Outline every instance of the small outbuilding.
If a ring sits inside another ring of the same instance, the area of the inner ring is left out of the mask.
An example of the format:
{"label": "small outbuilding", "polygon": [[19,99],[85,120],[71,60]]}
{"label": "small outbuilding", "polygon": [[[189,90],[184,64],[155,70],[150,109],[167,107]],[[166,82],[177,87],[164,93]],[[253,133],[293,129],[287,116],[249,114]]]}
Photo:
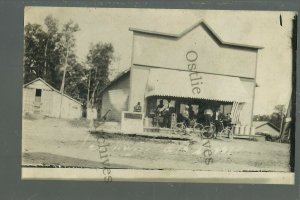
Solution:
{"label": "small outbuilding", "polygon": [[256,132],[255,130],[256,134],[264,135],[268,135],[272,137],[279,137],[280,135],[280,128],[269,122],[265,121],[254,121],[253,123],[253,127],[254,125]]}
{"label": "small outbuilding", "polygon": [[38,114],[51,117],[60,118],[73,119],[77,119],[82,117],[82,103],[67,95],[60,92],[54,88],[41,78],[38,78],[28,83],[23,86],[23,115],[28,114],[26,113],[33,114]]}

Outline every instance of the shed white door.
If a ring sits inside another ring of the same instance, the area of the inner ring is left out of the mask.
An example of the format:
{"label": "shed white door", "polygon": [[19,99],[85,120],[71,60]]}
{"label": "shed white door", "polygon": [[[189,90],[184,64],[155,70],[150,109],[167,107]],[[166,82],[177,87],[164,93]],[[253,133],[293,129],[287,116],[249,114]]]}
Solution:
{"label": "shed white door", "polygon": [[37,114],[41,113],[41,107],[42,103],[41,99],[42,95],[42,90],[40,89],[36,89],[35,93],[34,108],[34,113],[38,113]]}

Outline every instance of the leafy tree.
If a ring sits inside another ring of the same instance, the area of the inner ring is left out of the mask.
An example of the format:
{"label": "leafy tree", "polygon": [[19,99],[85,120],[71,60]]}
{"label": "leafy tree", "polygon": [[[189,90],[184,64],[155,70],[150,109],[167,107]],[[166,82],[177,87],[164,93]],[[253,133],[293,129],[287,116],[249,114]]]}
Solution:
{"label": "leafy tree", "polygon": [[24,82],[28,82],[38,77],[40,77],[44,79],[53,86],[57,89],[57,83],[60,82],[58,73],[59,74],[60,61],[61,55],[58,46],[61,36],[58,30],[58,21],[50,15],[45,18],[44,23],[46,27],[46,31],[43,30],[42,25],[36,24],[30,24],[30,23],[25,26],[25,40],[24,63]]}
{"label": "leafy tree", "polygon": [[270,115],[254,115],[253,120],[256,121],[269,121],[270,119]]}
{"label": "leafy tree", "polygon": [[271,116],[270,122],[274,124],[275,125],[280,128],[281,126],[282,120],[285,115],[286,109],[284,105],[277,105],[274,107],[274,111]]}
{"label": "leafy tree", "polygon": [[61,60],[62,56],[60,46],[59,46],[62,35],[59,31],[58,26],[58,20],[57,20],[50,15],[45,18],[44,22],[46,26],[47,30],[47,35],[44,54],[44,66],[45,74],[44,79],[55,88],[59,88],[62,78],[62,74],[60,69],[61,67]]}
{"label": "leafy tree", "polygon": [[58,88],[57,86],[61,79],[59,75],[60,62],[61,56],[58,46],[59,41],[61,36],[58,30],[58,21],[51,16],[47,16],[44,21],[47,30],[45,31],[43,30],[42,25],[36,24],[30,24],[30,23],[25,26],[25,40],[24,63],[24,82],[26,83],[40,77],[53,86],[53,87]]}
{"label": "leafy tree", "polygon": [[111,43],[100,43],[102,42],[95,44],[91,44],[89,52],[87,56],[87,63],[89,67],[88,86],[88,91],[87,100],[89,106],[90,104],[94,107],[95,102],[99,102],[100,98],[100,93],[99,95],[100,90],[104,88],[109,82],[108,76],[109,74],[109,67],[114,58],[113,53],[114,53],[114,49]]}
{"label": "leafy tree", "polygon": [[24,82],[28,82],[38,77],[41,77],[54,87],[78,100],[84,103],[85,101],[94,105],[94,102],[99,102],[99,91],[109,83],[109,67],[114,58],[114,49],[112,45],[108,43],[103,43],[91,44],[89,52],[87,56],[87,62],[84,64],[78,64],[75,53],[76,43],[75,33],[80,30],[78,25],[71,20],[62,26],[61,31],[59,28],[59,21],[50,15],[44,19],[44,26],[37,24],[27,24],[25,27],[25,45],[24,68]]}
{"label": "leafy tree", "polygon": [[286,110],[285,105],[277,105],[274,107],[275,113],[277,113],[281,116],[283,116],[285,114]]}
{"label": "leafy tree", "polygon": [[285,115],[286,109],[284,105],[276,105],[274,108],[274,112],[270,115],[255,115],[253,118],[254,121],[268,121],[270,122],[279,128],[281,127],[282,119]]}
{"label": "leafy tree", "polygon": [[87,98],[88,89],[87,84],[88,86],[88,73],[89,73],[87,69],[85,69],[83,65],[78,63],[75,63],[66,73],[65,92],[69,95],[78,100],[82,102],[85,102]]}
{"label": "leafy tree", "polygon": [[44,31],[43,30],[41,25],[37,24],[30,24],[30,23],[25,26],[25,34],[24,32],[25,37],[24,62],[24,72],[23,70],[24,82],[26,83],[31,81],[38,77],[43,77],[44,69],[43,71],[44,61],[44,56],[42,52],[44,52],[45,43],[47,36],[46,32]]}
{"label": "leafy tree", "polygon": [[64,88],[65,75],[67,70],[67,67],[72,68],[70,67],[77,64],[76,57],[74,53],[75,44],[75,40],[74,33],[79,31],[79,25],[71,21],[63,25],[61,32],[58,27],[59,23],[57,19],[53,18],[53,16],[49,15],[44,20],[45,29],[44,31],[42,25],[36,24],[30,24],[30,23],[25,26],[25,41],[24,64],[24,82],[26,83],[33,80],[38,77],[42,78],[56,89]]}

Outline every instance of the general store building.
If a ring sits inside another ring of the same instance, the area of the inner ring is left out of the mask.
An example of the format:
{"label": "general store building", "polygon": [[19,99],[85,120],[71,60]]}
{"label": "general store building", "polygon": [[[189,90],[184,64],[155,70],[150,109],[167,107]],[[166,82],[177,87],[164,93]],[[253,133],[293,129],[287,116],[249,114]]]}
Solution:
{"label": "general store building", "polygon": [[155,32],[133,28],[128,29],[133,32],[132,63],[130,69],[123,73],[107,87],[103,91],[102,109],[101,113],[105,113],[109,109],[114,110],[110,120],[120,121],[121,111],[133,111],[135,105],[140,102],[146,118],[151,118],[160,100],[163,100],[165,105],[169,102],[170,106],[174,107],[177,113],[183,110],[185,105],[191,105],[195,112],[202,112],[206,107],[214,108],[219,107],[225,114],[230,113],[234,122],[244,125],[252,125],[253,108],[255,95],[257,59],[259,51],[262,47],[241,44],[224,41],[206,22],[202,20],[180,33],[174,34]]}

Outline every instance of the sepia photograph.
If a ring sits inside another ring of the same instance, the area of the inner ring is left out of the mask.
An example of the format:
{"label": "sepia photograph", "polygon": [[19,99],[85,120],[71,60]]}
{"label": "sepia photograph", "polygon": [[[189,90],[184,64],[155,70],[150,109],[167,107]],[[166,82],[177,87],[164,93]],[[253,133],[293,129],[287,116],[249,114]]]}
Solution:
{"label": "sepia photograph", "polygon": [[295,90],[295,74],[297,31],[297,13],[289,11],[261,11],[170,9],[54,7],[27,6],[24,10],[24,33],[22,107],[22,179],[47,179],[96,180],[107,182],[118,181],[143,181],[249,183],[284,184],[294,184]]}

